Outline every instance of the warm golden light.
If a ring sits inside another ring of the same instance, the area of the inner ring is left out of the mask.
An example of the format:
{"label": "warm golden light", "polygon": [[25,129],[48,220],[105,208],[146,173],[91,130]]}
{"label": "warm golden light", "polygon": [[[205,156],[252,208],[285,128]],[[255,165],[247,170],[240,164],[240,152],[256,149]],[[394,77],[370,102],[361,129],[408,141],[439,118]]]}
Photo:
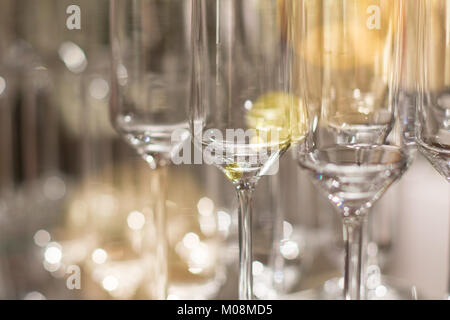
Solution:
{"label": "warm golden light", "polygon": [[109,291],[113,291],[118,288],[119,283],[118,279],[116,277],[112,276],[107,276],[103,279],[102,284],[105,290]]}
{"label": "warm golden light", "polygon": [[217,214],[217,218],[218,230],[223,233],[224,233],[226,237],[228,235],[231,224],[232,223],[230,214],[224,211],[219,211]]}
{"label": "warm golden light", "polygon": [[59,245],[55,243],[53,243],[48,246],[45,251],[45,261],[51,264],[57,264],[61,262],[62,256],[62,251]]}
{"label": "warm golden light", "polygon": [[191,249],[195,248],[196,247],[200,244],[200,240],[197,234],[190,232],[191,233],[187,233],[183,238],[183,244],[186,248]]}
{"label": "warm golden light", "polygon": [[108,257],[108,255],[106,251],[103,249],[99,248],[95,250],[94,251],[92,254],[92,260],[97,264],[101,264],[105,263]]}
{"label": "warm golden light", "polygon": [[214,208],[214,202],[210,199],[206,197],[204,197],[200,199],[197,205],[198,210],[201,215],[204,216],[209,216],[213,214]]}
{"label": "warm golden light", "polygon": [[142,229],[145,224],[146,220],[144,215],[141,212],[137,211],[133,211],[128,215],[127,219],[127,223],[130,229],[137,231]]}

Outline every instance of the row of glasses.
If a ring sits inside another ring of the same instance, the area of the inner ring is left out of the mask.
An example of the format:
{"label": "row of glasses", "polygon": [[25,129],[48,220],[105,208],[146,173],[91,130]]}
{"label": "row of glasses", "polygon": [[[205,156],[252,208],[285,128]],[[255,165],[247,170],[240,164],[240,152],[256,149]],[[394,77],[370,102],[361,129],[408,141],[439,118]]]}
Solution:
{"label": "row of glasses", "polygon": [[[20,178],[28,180],[44,177],[29,187],[26,193],[17,188],[15,199],[24,200],[19,209],[5,211],[1,202],[0,210],[1,228],[25,230],[35,233],[37,227],[51,220],[55,223],[62,215],[62,209],[52,204],[71,191],[73,180],[65,180],[65,176],[55,176],[61,172],[48,172],[57,169],[76,176],[81,175],[82,189],[79,203],[89,202],[97,213],[116,212],[108,209],[114,201],[107,188],[101,188],[99,181],[112,183],[114,172],[110,167],[111,157],[117,158],[116,143],[104,107],[109,98],[110,88],[108,82],[108,58],[98,47],[97,31],[86,17],[85,13],[93,14],[100,6],[92,5],[86,1],[75,1],[82,9],[83,31],[66,32],[63,36],[45,36],[54,21],[46,18],[52,13],[63,12],[71,2],[65,1],[46,0],[44,10],[33,17],[34,2],[18,0],[15,5],[21,13],[17,19],[23,38],[8,52],[7,59],[17,64],[16,69],[20,69],[20,79],[25,80],[15,88],[19,72],[4,69],[0,73],[0,95],[2,131],[0,146],[4,151],[0,158],[1,190],[11,190],[19,171]],[[67,242],[75,242],[90,232],[116,223],[118,219],[114,217],[104,221],[98,220],[84,227],[71,221],[70,231],[75,231],[75,236],[66,230],[55,236],[64,244],[64,254]],[[33,58],[32,65],[15,53],[37,53],[41,59]],[[82,207],[74,205],[73,215],[82,221],[86,212]],[[194,277],[203,279],[207,273],[196,268]],[[152,173],[152,189],[159,190],[159,183]],[[202,260],[203,238],[196,256],[197,260]],[[2,233],[2,239],[12,239],[10,230]],[[33,25],[40,26],[36,35],[31,32]],[[2,6],[2,14],[15,16]],[[11,293],[5,285],[0,295]],[[18,147],[23,148],[20,156],[13,151]],[[214,289],[210,292],[201,292],[202,296],[214,294]],[[16,224],[4,223],[5,216]],[[100,26],[103,16],[95,15]],[[102,179],[93,179],[101,171]],[[134,200],[133,194],[128,194],[129,202]],[[82,234],[76,233],[78,227],[84,229]],[[16,119],[20,117],[19,126],[15,126]],[[126,174],[132,179],[132,170]],[[130,191],[132,183],[124,189]],[[57,18],[67,18],[58,13]],[[202,219],[202,226],[209,224]],[[24,163],[17,163],[16,157]],[[193,214],[191,220],[198,218]],[[152,292],[151,298],[157,296]]]}
{"label": "row of glasses", "polygon": [[[276,166],[279,156],[286,151],[292,140],[290,125],[290,97],[287,93],[287,49],[285,25],[279,23],[285,7],[275,3],[259,1],[243,2],[230,0],[212,1],[194,1],[181,4],[177,1],[111,1],[111,41],[113,60],[113,74],[111,108],[112,122],[120,134],[140,153],[153,169],[164,169],[182,144],[172,141],[173,133],[186,127],[188,104],[193,105],[190,117],[195,144],[201,150],[205,149],[200,160],[216,164],[235,185],[240,205],[240,298],[252,299],[252,280],[251,227],[252,203],[252,193],[260,177]],[[164,202],[160,202],[157,212],[160,220],[157,239],[161,246],[159,259],[160,265],[161,292],[155,297],[166,298],[165,252]],[[296,139],[301,139],[306,125],[300,116],[300,125]],[[190,59],[190,44],[193,45],[194,56]],[[192,26],[186,23],[192,17]]]}
{"label": "row of glasses", "polygon": [[[111,108],[112,121],[117,130],[156,171],[165,168],[183,142],[171,139],[174,132],[186,128],[188,117],[194,144],[201,154],[194,153],[194,162],[215,164],[235,186],[239,202],[239,224],[240,268],[239,299],[252,299],[252,195],[259,179],[264,175],[276,173],[280,156],[293,144],[299,144],[298,161],[336,208],[343,222],[345,249],[344,299],[362,299],[363,280],[364,230],[368,211],[390,185],[401,177],[412,162],[414,149],[409,140],[410,135],[398,107],[398,86],[402,67],[406,1],[368,0],[280,0],[275,2],[223,0],[211,1],[193,0],[189,2],[144,0],[128,1],[112,0],[111,5],[111,42],[113,58],[113,74]],[[165,204],[161,200],[156,211],[160,221],[158,228],[160,289],[155,298],[166,298],[167,284],[164,214]],[[165,199],[162,189],[160,199]]]}

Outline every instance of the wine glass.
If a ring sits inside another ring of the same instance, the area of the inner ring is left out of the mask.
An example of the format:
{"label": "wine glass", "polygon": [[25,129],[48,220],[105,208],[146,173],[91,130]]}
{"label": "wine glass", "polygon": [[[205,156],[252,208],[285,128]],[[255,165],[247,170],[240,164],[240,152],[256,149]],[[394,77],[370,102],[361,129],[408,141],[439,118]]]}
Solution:
{"label": "wine glass", "polygon": [[450,53],[448,33],[450,29],[448,22],[450,15],[450,7],[447,1],[432,0],[430,1],[421,1],[419,43],[419,93],[420,97],[418,105],[416,138],[419,149],[435,168],[443,176],[450,182],[450,66]]}
{"label": "wine glass", "polygon": [[278,159],[289,147],[292,143],[302,139],[306,128],[306,122],[300,110],[295,114],[291,114],[298,99],[287,92],[289,61],[293,50],[287,45],[285,20],[286,10],[285,2],[260,0],[252,1],[229,0],[211,1],[193,0],[193,80],[190,121],[192,134],[197,153],[196,161],[216,165],[233,184],[236,190],[239,202],[239,234],[240,258],[239,299],[253,299],[252,278],[252,195],[259,179],[264,175],[275,174],[278,168]]}
{"label": "wine glass", "polygon": [[157,246],[155,260],[156,265],[154,277],[155,285],[154,298],[167,299],[167,253],[165,211],[166,187],[166,170],[172,155],[183,143],[184,135],[177,135],[179,139],[172,139],[172,134],[178,130],[187,129],[187,105],[189,101],[190,59],[191,52],[190,23],[190,6],[188,2],[175,0],[160,1],[156,0],[135,0],[131,1],[111,0],[110,24],[112,55],[112,91],[110,109],[111,120],[115,128],[128,144],[132,146],[152,168],[156,182],[152,181],[155,199],[153,211],[155,217]]}
{"label": "wine glass", "polygon": [[300,95],[309,112],[310,129],[304,143],[299,146],[298,162],[308,172],[316,185],[327,197],[336,209],[342,219],[345,254],[344,299],[361,299],[364,286],[362,263],[365,243],[364,231],[369,210],[391,184],[401,177],[413,159],[414,147],[405,140],[405,127],[398,111],[398,95],[399,75],[401,71],[404,15],[404,0],[390,1],[381,0],[376,2],[363,0],[329,1],[298,0],[290,7],[288,40],[296,50],[296,60],[293,64],[292,91]]}
{"label": "wine glass", "polygon": [[[428,1],[420,1],[418,49],[417,53],[419,62],[418,83],[419,96],[417,107],[416,132],[416,139],[419,150],[445,179],[450,183],[450,53],[449,38],[450,26],[448,22],[450,18],[450,5],[447,1],[432,0]],[[450,281],[449,283],[448,293],[450,298]]]}

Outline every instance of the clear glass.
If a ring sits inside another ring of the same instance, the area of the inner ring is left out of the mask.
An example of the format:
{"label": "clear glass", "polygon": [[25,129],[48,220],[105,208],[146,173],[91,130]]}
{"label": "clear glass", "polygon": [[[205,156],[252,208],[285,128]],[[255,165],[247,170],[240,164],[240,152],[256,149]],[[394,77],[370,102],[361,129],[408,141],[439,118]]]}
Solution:
{"label": "clear glass", "polygon": [[443,176],[450,182],[450,5],[448,1],[438,0],[420,1],[419,54],[419,75],[418,79],[420,96],[418,106],[417,131],[417,142],[422,153],[436,169]]}
{"label": "clear glass", "polygon": [[3,60],[6,51],[11,45],[15,36],[16,36],[14,28],[14,0],[6,0],[2,2],[2,9],[0,15],[1,22],[0,23],[0,56]]}
{"label": "clear glass", "polygon": [[194,75],[191,116],[191,128],[197,149],[203,150],[202,162],[216,165],[236,187],[240,205],[240,299],[252,299],[252,255],[251,238],[252,194],[258,181],[261,176],[277,172],[279,158],[293,142],[300,140],[304,137],[305,124],[300,114],[292,114],[292,106],[299,100],[288,94],[287,87],[290,53],[294,51],[288,46],[286,39],[286,26],[283,22],[283,18],[286,14],[285,2],[258,0],[253,1],[225,0],[211,1],[193,0],[193,15]]}
{"label": "clear glass", "polygon": [[[419,61],[418,84],[419,91],[416,133],[416,140],[420,151],[443,177],[450,183],[450,2],[441,0],[434,0],[424,1],[419,2],[420,7],[419,16],[419,43],[417,52]],[[447,290],[450,298],[450,279]]]}
{"label": "clear glass", "polygon": [[6,197],[12,195],[16,183],[14,174],[17,164],[13,151],[14,149],[15,139],[14,132],[16,128],[12,120],[15,115],[15,103],[14,99],[16,94],[17,86],[17,82],[16,75],[6,68],[1,68],[0,71],[0,148],[0,198],[2,201]]}
{"label": "clear glass", "polygon": [[[307,208],[312,201],[307,192],[300,192],[304,199],[299,198],[300,188],[305,186],[298,179],[297,173],[299,173],[297,162],[294,158],[294,150],[288,150],[287,154],[282,157],[278,174],[260,180],[258,184],[258,191],[254,196],[254,209],[257,214],[253,220],[253,267],[254,295],[256,299],[264,300],[292,298],[291,294],[296,293],[301,289],[302,284],[306,278],[304,275],[307,271],[313,256],[317,252],[316,248],[309,244],[317,244],[317,239],[310,239],[310,234],[319,235],[308,223],[308,215],[314,211]],[[298,208],[303,209],[299,213]]]}
{"label": "clear glass", "polygon": [[402,69],[402,55],[404,14],[404,1],[370,0],[300,0],[293,3],[288,15],[288,40],[296,50],[292,71],[291,91],[299,95],[306,106],[309,114],[310,130],[305,142],[300,145],[298,159],[300,166],[308,171],[318,188],[326,195],[342,218],[345,254],[344,299],[364,299],[364,286],[362,272],[365,239],[364,230],[368,212],[375,202],[393,182],[400,178],[408,167],[414,155],[412,146],[406,143],[404,133],[406,129],[398,112],[398,92],[399,80]]}
{"label": "clear glass", "polygon": [[[110,114],[113,125],[120,134],[148,163],[152,169],[162,171],[154,176],[160,180],[151,185],[166,186],[165,171],[173,153],[182,145],[183,141],[171,139],[176,130],[187,129],[187,109],[190,91],[190,64],[191,46],[190,27],[191,7],[188,1],[169,0],[165,1],[151,0],[134,0],[130,1],[114,0],[111,3],[110,19],[112,56],[113,65],[112,90]],[[165,210],[165,192],[162,188],[158,195],[161,199],[155,202],[155,215],[157,249],[157,268],[159,275],[156,279],[154,299],[167,299],[167,246]]]}

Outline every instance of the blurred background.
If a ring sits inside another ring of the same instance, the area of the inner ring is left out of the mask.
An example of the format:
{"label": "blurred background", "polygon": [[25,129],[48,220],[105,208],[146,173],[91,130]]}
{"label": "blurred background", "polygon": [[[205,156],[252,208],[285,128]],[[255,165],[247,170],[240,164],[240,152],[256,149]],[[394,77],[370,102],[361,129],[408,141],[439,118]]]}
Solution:
{"label": "blurred background", "polygon": [[[152,196],[156,187],[149,166],[116,135],[109,122],[108,103],[110,93],[109,70],[108,0],[0,0],[0,299],[148,299],[152,288],[152,251],[154,247]],[[294,151],[282,157],[279,174],[261,180],[257,194],[254,222],[254,292],[258,299],[297,299],[324,298],[323,291],[333,295],[340,281],[330,281],[342,272],[341,229],[338,218],[326,200],[312,185],[296,164]],[[450,196],[449,186],[422,157],[418,157],[401,181],[391,188],[374,209],[368,254],[370,258],[368,285],[373,298],[385,299],[408,295],[422,299],[443,298],[447,291],[449,262]],[[215,167],[182,165],[169,167],[168,221],[169,253],[169,299],[233,299],[237,297],[238,250],[236,204],[233,187]],[[70,4],[81,7],[81,30],[69,30],[66,25]],[[412,75],[403,74],[405,97],[403,103],[411,103]]]}

